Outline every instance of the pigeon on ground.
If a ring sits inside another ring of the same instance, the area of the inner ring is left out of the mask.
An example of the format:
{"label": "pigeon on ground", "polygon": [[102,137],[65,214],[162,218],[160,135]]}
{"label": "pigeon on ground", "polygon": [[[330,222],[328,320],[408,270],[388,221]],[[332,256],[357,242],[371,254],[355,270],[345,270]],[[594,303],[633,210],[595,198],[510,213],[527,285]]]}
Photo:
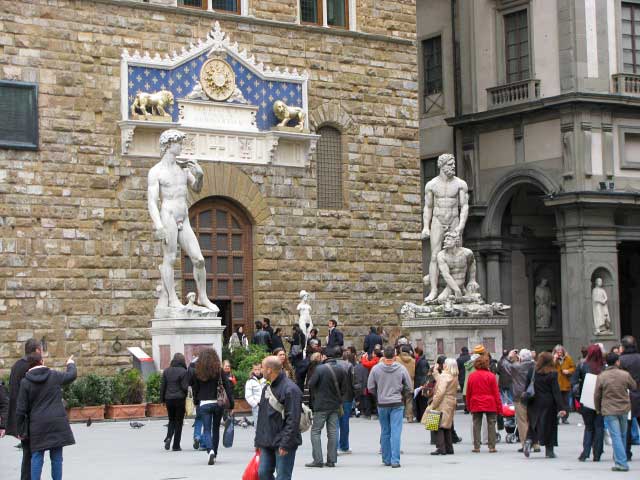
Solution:
{"label": "pigeon on ground", "polygon": [[140,422],[135,421],[131,421],[133,422],[130,422],[130,427],[134,429],[139,429],[145,426],[144,425],[144,424]]}
{"label": "pigeon on ground", "polygon": [[92,420],[90,416],[87,420],[86,425],[88,427],[90,427],[92,424]]}

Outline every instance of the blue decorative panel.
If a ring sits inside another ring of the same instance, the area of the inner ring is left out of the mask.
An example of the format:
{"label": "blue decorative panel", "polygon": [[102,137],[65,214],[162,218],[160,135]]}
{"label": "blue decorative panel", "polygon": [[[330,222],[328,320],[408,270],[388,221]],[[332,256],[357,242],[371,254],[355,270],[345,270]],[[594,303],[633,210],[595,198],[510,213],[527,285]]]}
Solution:
{"label": "blue decorative panel", "polygon": [[[281,100],[289,106],[303,107],[302,83],[296,82],[290,82],[279,80],[265,80],[258,75],[250,68],[232,55],[226,54],[226,60],[232,67],[236,75],[236,83],[248,103],[258,107],[257,122],[259,130],[268,130],[279,123],[272,110],[273,103],[277,100]],[[178,122],[178,111],[177,100],[183,98],[190,93],[199,80],[199,75],[203,64],[207,59],[207,51],[198,56],[172,69],[165,69],[146,66],[128,66],[128,104],[131,105],[137,92],[155,92],[162,89],[171,91],[176,101],[168,110],[174,122]]]}

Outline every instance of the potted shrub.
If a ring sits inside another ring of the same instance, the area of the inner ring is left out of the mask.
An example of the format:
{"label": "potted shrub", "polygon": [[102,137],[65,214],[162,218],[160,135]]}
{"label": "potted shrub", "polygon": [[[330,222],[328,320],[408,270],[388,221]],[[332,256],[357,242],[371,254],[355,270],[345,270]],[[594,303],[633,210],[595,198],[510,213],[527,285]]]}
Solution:
{"label": "potted shrub", "polygon": [[63,397],[66,403],[69,421],[104,420],[105,404],[110,403],[111,395],[110,384],[106,378],[94,374],[90,374],[77,380],[64,388]]}
{"label": "potted shrub", "polygon": [[232,353],[226,349],[223,352],[223,358],[227,359],[231,362],[234,375],[236,376],[237,382],[234,388],[234,396],[235,406],[234,410],[238,413],[251,413],[251,408],[244,398],[245,390],[245,382],[249,379],[253,365],[262,361],[268,354],[267,350],[262,346],[258,345],[250,345],[248,349],[241,348],[235,349]]}
{"label": "potted shrub", "polygon": [[167,413],[166,406],[162,403],[160,403],[160,390],[162,374],[158,372],[155,372],[148,377],[146,383],[146,399],[147,403],[146,408],[146,415],[149,417],[167,417]]}
{"label": "potted shrub", "polygon": [[111,405],[107,405],[105,412],[105,418],[114,419],[120,419],[145,418],[145,404],[143,403],[145,386],[139,371],[135,369],[121,371],[111,379],[113,396]]}

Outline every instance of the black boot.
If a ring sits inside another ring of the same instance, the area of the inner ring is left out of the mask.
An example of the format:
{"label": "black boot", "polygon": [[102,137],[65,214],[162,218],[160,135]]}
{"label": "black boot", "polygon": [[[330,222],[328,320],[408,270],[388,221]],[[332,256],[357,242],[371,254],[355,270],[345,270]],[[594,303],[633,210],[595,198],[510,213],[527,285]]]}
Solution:
{"label": "black boot", "polygon": [[556,456],[554,452],[553,447],[545,447],[545,457],[548,458],[556,458]]}

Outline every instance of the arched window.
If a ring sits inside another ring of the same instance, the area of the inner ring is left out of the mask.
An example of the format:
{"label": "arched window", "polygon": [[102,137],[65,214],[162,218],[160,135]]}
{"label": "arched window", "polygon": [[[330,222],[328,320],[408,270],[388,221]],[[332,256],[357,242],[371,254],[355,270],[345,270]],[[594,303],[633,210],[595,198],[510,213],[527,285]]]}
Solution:
{"label": "arched window", "polygon": [[[226,340],[238,325],[243,325],[245,333],[252,331],[253,310],[252,303],[252,227],[250,219],[236,204],[222,197],[208,197],[194,204],[189,211],[190,222],[199,242],[205,261],[207,295],[220,309],[223,324],[226,328],[224,334]],[[193,276],[193,267],[190,260],[183,252],[183,299],[189,291],[195,291],[195,282]]]}
{"label": "arched window", "polygon": [[317,164],[318,208],[325,209],[341,209],[343,205],[342,176],[342,139],[340,131],[335,128],[328,126],[322,126],[317,132],[320,136],[317,145],[316,154]]}

